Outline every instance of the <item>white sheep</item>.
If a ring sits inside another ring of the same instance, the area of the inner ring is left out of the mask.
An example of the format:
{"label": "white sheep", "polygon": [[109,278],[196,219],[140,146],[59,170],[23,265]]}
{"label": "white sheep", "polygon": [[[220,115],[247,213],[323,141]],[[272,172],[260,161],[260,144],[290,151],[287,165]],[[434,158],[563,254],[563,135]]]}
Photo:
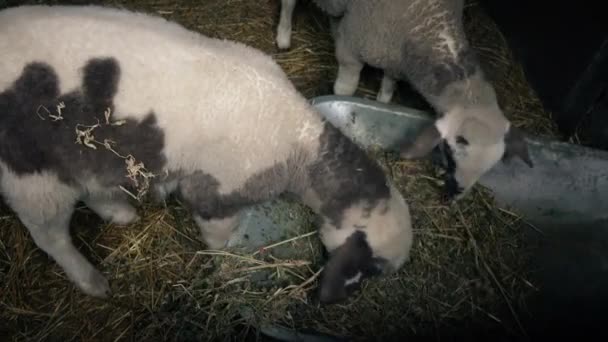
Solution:
{"label": "white sheep", "polygon": [[0,11],[0,159],[0,193],[31,234],[36,244],[53,258],[80,289],[91,296],[105,297],[110,294],[109,282],[72,244],[68,226],[77,200],[81,200],[103,218],[122,225],[136,221],[139,215],[128,199],[149,193],[159,200],[174,193],[189,207],[209,248],[223,248],[237,224],[237,214],[245,208],[288,192],[295,194],[324,219],[319,234],[330,255],[320,285],[320,300],[327,303],[345,299],[361,280],[369,275],[397,270],[408,260],[413,239],[408,204],[376,163],[366,153],[325,120],[294,87],[279,66],[268,55],[240,43],[211,39],[155,16],[96,6],[20,6]]}
{"label": "white sheep", "polygon": [[[361,70],[367,64],[383,70],[384,74],[377,97],[378,102],[390,102],[395,88],[396,80],[407,80],[431,104],[439,116],[434,125],[424,130],[411,145],[403,147],[401,155],[405,158],[419,158],[427,154],[440,144],[447,160],[446,193],[449,198],[461,199],[481,177],[502,159],[519,156],[529,167],[533,167],[523,135],[520,131],[511,125],[498,105],[494,88],[486,78],[475,55],[466,38],[462,22],[464,0],[313,0],[319,7],[332,17],[332,34],[335,40],[335,52],[339,67],[334,86],[334,94],[352,96],[357,89]],[[282,48],[290,47],[291,17],[296,0],[282,0],[282,9],[277,32],[277,44]]]}

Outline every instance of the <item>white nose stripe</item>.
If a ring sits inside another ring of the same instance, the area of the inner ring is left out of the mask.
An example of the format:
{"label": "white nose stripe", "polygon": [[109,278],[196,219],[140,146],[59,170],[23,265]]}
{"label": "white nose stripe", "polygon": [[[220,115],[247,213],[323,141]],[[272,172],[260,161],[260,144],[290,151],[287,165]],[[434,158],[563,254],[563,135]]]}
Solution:
{"label": "white nose stripe", "polygon": [[360,281],[362,275],[363,274],[359,271],[356,275],[351,278],[345,280],[344,286],[348,286],[352,284],[357,283]]}

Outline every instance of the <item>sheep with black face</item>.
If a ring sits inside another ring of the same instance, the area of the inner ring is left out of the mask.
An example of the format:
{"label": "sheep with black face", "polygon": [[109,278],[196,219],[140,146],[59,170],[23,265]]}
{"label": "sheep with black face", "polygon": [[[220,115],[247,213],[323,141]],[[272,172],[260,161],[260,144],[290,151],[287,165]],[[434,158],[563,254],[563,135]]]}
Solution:
{"label": "sheep with black face", "polygon": [[321,283],[321,301],[330,302],[345,299],[354,286],[367,276],[400,268],[408,258],[413,240],[408,204],[380,168],[366,153],[323,119],[295,89],[279,66],[267,55],[240,43],[211,39],[160,18],[130,11],[91,6],[23,6],[0,11],[0,137],[0,193],[30,232],[36,244],[53,258],[80,289],[91,296],[106,297],[111,292],[107,279],[73,246],[68,227],[76,202],[80,200],[105,219],[125,225],[139,218],[124,189],[134,194],[149,192],[159,200],[174,193],[189,207],[209,248],[223,248],[237,224],[237,215],[242,209],[291,191],[324,218],[320,236],[330,255]]}
{"label": "sheep with black face", "polygon": [[[361,70],[365,64],[384,70],[384,76],[376,99],[381,102],[391,102],[397,80],[407,80],[433,107],[439,116],[433,125],[423,131],[413,143],[403,147],[401,155],[405,158],[418,158],[426,155],[440,144],[446,160],[446,194],[453,199],[462,198],[480,178],[502,159],[519,156],[529,167],[533,166],[523,134],[507,120],[497,102],[495,91],[485,75],[465,35],[462,20],[464,0],[314,0],[316,4],[332,18],[332,34],[335,40],[335,53],[339,68],[334,87],[334,94],[352,96],[357,89]],[[277,45],[285,49],[290,46],[291,21],[295,0],[282,0],[282,10],[277,31]]]}

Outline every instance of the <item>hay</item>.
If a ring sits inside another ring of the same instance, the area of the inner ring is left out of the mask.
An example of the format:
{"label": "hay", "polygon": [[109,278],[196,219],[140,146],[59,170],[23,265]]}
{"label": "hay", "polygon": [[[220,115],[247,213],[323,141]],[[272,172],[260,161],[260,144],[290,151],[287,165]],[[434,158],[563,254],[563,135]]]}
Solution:
{"label": "hay", "polygon": [[[85,208],[76,214],[74,237],[79,249],[110,278],[114,297],[107,302],[85,296],[72,286],[57,265],[36,249],[25,229],[7,215],[1,222],[0,274],[4,275],[1,299],[3,327],[19,340],[63,339],[108,340],[123,339],[215,340],[229,336],[240,339],[249,332],[245,328],[275,321],[291,327],[364,338],[370,336],[387,337],[408,333],[429,334],[435,329],[463,329],[462,324],[480,327],[505,328],[511,333],[519,333],[516,319],[534,288],[526,278],[526,257],[519,217],[492,205],[492,200],[486,191],[478,189],[462,203],[452,208],[442,205],[437,190],[432,167],[424,163],[392,163],[391,168],[400,189],[413,196],[410,200],[417,238],[411,262],[400,272],[387,278],[366,282],[363,290],[347,304],[323,308],[312,302],[309,296],[315,292],[322,262],[321,248],[311,225],[289,235],[287,244],[299,253],[290,260],[274,254],[275,245],[254,253],[234,251],[208,251],[198,239],[198,232],[187,213],[175,203],[169,203],[168,208],[144,207],[142,222],[126,227],[102,223]],[[284,216],[294,214],[283,209]]]}
{"label": "hay", "polygon": [[[174,201],[161,208],[145,204],[140,210],[141,222],[127,226],[104,223],[86,208],[78,209],[72,222],[74,242],[90,261],[108,276],[114,296],[108,301],[87,297],[71,284],[57,265],[35,246],[27,231],[5,207],[0,212],[0,335],[17,341],[58,340],[241,340],[247,337],[260,337],[257,328],[272,321],[289,327],[350,336],[356,339],[378,338],[409,334],[433,336],[440,333],[482,330],[520,336],[524,333],[519,325],[526,308],[526,298],[537,289],[528,280],[528,247],[523,239],[524,223],[518,215],[495,205],[489,193],[478,185],[469,197],[453,207],[446,207],[439,198],[439,173],[427,162],[402,162],[390,155],[374,152],[375,156],[390,173],[411,204],[416,237],[411,261],[399,272],[389,277],[366,282],[362,291],[345,304],[322,308],[312,300],[323,260],[321,247],[308,210],[295,206],[279,205],[273,214],[280,220],[296,217],[310,223],[286,235],[282,243],[253,253],[236,250],[208,251],[200,240],[198,231],[187,212]],[[103,2],[160,14],[213,37],[233,39],[259,48],[273,55],[306,97],[329,94],[335,77],[336,65],[326,19],[312,4],[303,1],[297,6],[291,50],[279,52],[274,43],[279,1],[220,0],[190,1],[146,0],[126,1]],[[473,41],[495,82],[500,100],[518,126],[538,134],[554,135],[554,126],[525,81],[519,65],[513,62],[505,44],[475,6],[467,8],[467,26]],[[357,95],[375,99],[381,75],[372,71],[364,74]],[[405,89],[397,94],[396,103],[413,103],[412,93]],[[298,253],[287,258],[282,249],[290,248]],[[65,3],[70,1],[26,1],[30,3]]]}

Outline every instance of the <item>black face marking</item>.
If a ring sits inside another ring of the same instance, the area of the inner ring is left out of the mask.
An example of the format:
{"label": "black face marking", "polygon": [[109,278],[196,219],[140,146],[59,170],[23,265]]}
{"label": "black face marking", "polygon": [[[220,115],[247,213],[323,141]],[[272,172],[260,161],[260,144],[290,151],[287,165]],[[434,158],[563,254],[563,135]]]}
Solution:
{"label": "black face marking", "polygon": [[[374,258],[372,250],[367,241],[366,234],[361,231],[357,231],[347,238],[344,244],[332,252],[321,277],[320,294],[320,302],[327,304],[336,303],[344,300],[360,287],[362,281],[367,278],[378,275],[382,273],[382,268],[386,261],[380,258]],[[350,279],[352,283],[347,283]]]}
{"label": "black face marking", "polygon": [[373,207],[380,200],[389,198],[390,192],[385,175],[380,167],[358,146],[341,133],[336,127],[326,122],[320,140],[319,159],[308,168],[308,174],[312,187],[322,200],[321,213],[330,219],[336,227],[340,226],[344,210],[361,200],[370,200],[369,206]]}
{"label": "black face marking", "polygon": [[459,185],[455,178],[456,163],[453,157],[453,152],[451,148],[448,143],[444,141],[442,144],[442,151],[444,155],[446,163],[445,172],[445,185],[444,192],[448,199],[454,198],[456,196],[462,193],[464,189],[461,187]]}
{"label": "black face marking", "polygon": [[[106,138],[114,142],[113,149],[125,156],[131,154],[138,162],[142,161],[149,171],[158,172],[166,162],[161,152],[164,145],[164,134],[156,124],[155,114],[151,113],[140,123],[128,118],[123,125],[118,126],[106,125],[104,114],[106,110],[114,111],[113,98],[116,93],[120,76],[119,64],[113,58],[91,59],[83,68],[83,82],[81,88],[63,95],[59,95],[59,79],[51,67],[43,63],[34,62],[25,66],[21,75],[14,83],[12,87],[0,93],[0,159],[16,174],[28,174],[45,170],[56,171],[61,180],[67,183],[75,183],[88,175],[96,175],[98,181],[107,186],[123,185],[129,187],[124,160],[99,144],[95,150],[75,142],[77,137],[75,131],[77,125],[93,125],[100,123],[92,132],[95,140],[103,143]],[[54,121],[48,114],[57,115],[57,107],[61,102],[65,105],[61,112],[62,119]]]}
{"label": "black face marking", "polygon": [[460,135],[456,137],[456,143],[464,146],[468,146],[469,144],[468,140],[466,140],[462,135],[461,137]]}

